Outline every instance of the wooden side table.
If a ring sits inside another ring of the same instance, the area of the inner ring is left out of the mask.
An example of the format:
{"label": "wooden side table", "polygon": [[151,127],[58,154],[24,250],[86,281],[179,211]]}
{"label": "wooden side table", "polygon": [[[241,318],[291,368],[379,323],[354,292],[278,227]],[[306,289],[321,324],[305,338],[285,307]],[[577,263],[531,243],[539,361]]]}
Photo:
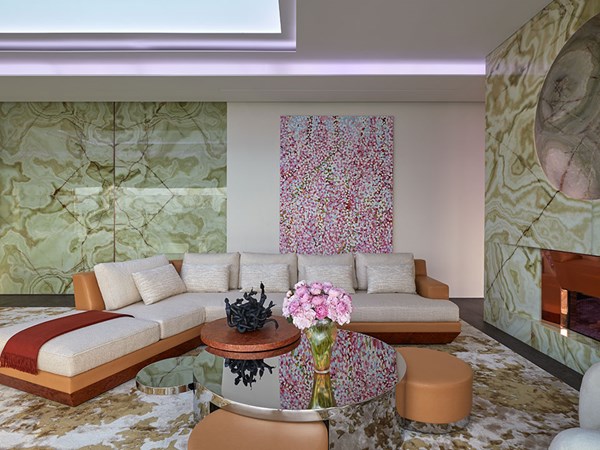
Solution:
{"label": "wooden side table", "polygon": [[273,316],[279,325],[277,329],[272,321],[265,324],[261,329],[249,332],[240,333],[236,328],[229,327],[225,318],[213,321],[205,324],[201,331],[201,340],[208,346],[221,351],[239,353],[248,353],[267,352],[286,347],[292,347],[300,338],[300,330],[290,323],[283,316]]}

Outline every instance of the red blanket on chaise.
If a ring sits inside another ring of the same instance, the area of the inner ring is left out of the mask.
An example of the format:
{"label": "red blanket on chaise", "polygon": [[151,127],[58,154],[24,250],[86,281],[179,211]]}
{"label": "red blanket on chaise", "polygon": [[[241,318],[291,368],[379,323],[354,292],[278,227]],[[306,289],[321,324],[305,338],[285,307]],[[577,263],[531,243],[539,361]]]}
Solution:
{"label": "red blanket on chaise", "polygon": [[0,356],[0,367],[6,367],[33,374],[38,374],[37,360],[40,348],[47,342],[56,337],[74,330],[109,320],[121,317],[132,317],[131,315],[92,310],[46,321],[23,330],[12,336],[7,342]]}

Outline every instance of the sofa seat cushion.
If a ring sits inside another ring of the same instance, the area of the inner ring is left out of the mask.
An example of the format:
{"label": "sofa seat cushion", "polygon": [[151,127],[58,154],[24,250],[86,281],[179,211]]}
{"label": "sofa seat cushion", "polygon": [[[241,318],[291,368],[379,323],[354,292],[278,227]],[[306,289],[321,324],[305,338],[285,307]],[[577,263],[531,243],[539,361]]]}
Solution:
{"label": "sofa seat cushion", "polygon": [[[109,362],[159,341],[160,337],[159,327],[156,323],[127,317],[110,320],[72,331],[52,339],[41,347],[38,357],[38,370],[70,377],[77,375]],[[18,332],[31,326],[49,320],[46,318],[38,320],[0,328],[0,352],[9,338]],[[60,315],[51,317],[51,319],[62,317],[80,312],[74,311]]]}
{"label": "sofa seat cushion", "polygon": [[358,291],[352,296],[352,309],[351,322],[459,322],[459,309],[457,305],[447,300],[433,300],[422,297],[416,294],[395,293],[375,294],[368,294],[363,291]]}
{"label": "sofa seat cushion", "polygon": [[[236,299],[241,298],[243,294],[238,290],[232,290],[222,293],[187,293],[178,295],[171,298],[179,302],[189,302],[204,309],[205,315],[205,322],[208,322],[226,317],[224,299],[228,298],[232,304]],[[275,293],[271,294],[267,293],[267,299],[264,305],[268,305],[271,300],[277,305],[272,308],[273,315],[282,315],[282,309],[283,299],[285,294],[281,293]],[[254,298],[260,299],[260,293]],[[171,299],[160,302],[170,301]],[[147,318],[151,319],[150,314]],[[127,310],[124,307],[123,311]]]}
{"label": "sofa seat cushion", "polygon": [[139,302],[120,309],[118,313],[131,314],[136,318],[156,322],[160,327],[160,338],[163,339],[173,336],[196,326],[200,325],[205,322],[205,312],[204,305],[197,298],[198,293],[183,293],[168,298],[153,304],[147,305],[142,302]]}

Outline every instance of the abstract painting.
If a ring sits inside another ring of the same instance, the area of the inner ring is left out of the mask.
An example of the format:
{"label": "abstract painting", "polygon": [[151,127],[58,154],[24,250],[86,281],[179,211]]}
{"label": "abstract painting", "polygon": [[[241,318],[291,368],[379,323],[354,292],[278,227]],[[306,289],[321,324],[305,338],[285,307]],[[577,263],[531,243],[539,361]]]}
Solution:
{"label": "abstract painting", "polygon": [[392,252],[393,210],[393,116],[280,116],[280,253],[295,252],[305,254],[334,254],[350,252],[383,253]]}

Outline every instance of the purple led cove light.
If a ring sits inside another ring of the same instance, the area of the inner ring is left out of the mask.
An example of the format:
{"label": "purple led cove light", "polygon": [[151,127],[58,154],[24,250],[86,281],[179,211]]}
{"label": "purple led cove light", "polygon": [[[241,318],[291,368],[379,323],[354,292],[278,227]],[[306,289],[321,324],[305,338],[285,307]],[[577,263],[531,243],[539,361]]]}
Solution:
{"label": "purple led cove light", "polygon": [[233,53],[230,61],[212,61],[204,59],[196,61],[178,60],[177,54],[168,54],[152,53],[153,58],[146,58],[150,54],[138,55],[127,59],[124,54],[119,54],[120,58],[109,59],[103,58],[101,62],[92,59],[62,58],[58,55],[42,54],[27,62],[20,58],[12,60],[3,57],[0,61],[0,73],[5,76],[28,75],[89,75],[108,76],[112,75],[163,76],[323,76],[430,75],[456,75],[479,76],[485,75],[485,61],[413,61],[379,62],[291,62],[263,59],[254,59],[250,62],[244,61],[236,61]]}

